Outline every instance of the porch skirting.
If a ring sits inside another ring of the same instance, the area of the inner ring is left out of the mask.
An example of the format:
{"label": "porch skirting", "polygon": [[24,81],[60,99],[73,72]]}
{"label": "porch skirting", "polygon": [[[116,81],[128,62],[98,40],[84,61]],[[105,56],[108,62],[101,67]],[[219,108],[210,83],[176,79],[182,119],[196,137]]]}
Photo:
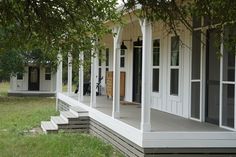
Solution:
{"label": "porch skirting", "polygon": [[[207,157],[211,156],[218,157],[236,157],[236,149],[232,148],[143,148],[141,147],[114,131],[90,117],[88,121],[89,121],[88,129],[89,133],[95,136],[100,138],[105,141],[111,144],[118,150],[126,156],[135,157],[189,157],[196,156]],[[67,111],[69,110],[71,105],[59,99],[58,102],[59,111]],[[129,133],[132,134],[132,132]]]}

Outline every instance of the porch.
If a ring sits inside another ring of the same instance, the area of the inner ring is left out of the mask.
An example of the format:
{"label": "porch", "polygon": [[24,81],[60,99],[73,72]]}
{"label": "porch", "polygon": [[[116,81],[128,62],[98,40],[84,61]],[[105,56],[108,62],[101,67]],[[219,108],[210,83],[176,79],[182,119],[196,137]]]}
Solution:
{"label": "porch", "polygon": [[205,147],[210,148],[215,148],[219,147],[230,148],[236,145],[236,133],[232,131],[227,130],[215,125],[207,123],[203,123],[195,121],[152,109],[151,112],[151,131],[144,132],[140,129],[141,117],[141,109],[138,105],[132,104],[121,104],[124,102],[121,102],[120,111],[120,118],[116,118],[112,117],[112,100],[108,99],[104,96],[96,96],[96,108],[90,107],[90,96],[85,96],[83,101],[78,101],[78,95],[73,94],[59,93],[58,96],[58,101],[62,101],[70,106],[77,106],[82,108],[88,111],[90,118],[95,120],[135,144],[143,148],[201,148]]}

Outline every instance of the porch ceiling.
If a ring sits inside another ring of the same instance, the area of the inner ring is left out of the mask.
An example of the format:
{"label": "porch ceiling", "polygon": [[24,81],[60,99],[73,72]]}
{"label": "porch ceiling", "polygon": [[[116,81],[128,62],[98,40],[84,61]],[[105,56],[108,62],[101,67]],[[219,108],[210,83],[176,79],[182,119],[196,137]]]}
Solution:
{"label": "porch ceiling", "polygon": [[[153,109],[151,111],[151,120],[152,132],[228,132],[228,130],[224,129],[221,128],[215,125],[207,123],[203,123],[184,118],[167,113]],[[133,105],[128,104],[124,105],[121,104],[120,109],[120,118],[119,120],[140,130],[141,112],[141,108],[137,105]],[[97,107],[96,109],[102,112],[107,115],[112,116],[112,99],[108,99],[104,96],[97,96]],[[83,103],[82,101],[82,103],[89,106],[90,104],[90,97],[85,95]],[[78,96],[71,96],[72,98],[77,100]]]}

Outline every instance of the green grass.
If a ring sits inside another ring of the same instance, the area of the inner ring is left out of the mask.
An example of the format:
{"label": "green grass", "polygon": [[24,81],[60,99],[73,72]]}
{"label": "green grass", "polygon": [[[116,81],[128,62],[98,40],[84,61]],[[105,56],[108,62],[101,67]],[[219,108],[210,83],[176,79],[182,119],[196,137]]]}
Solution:
{"label": "green grass", "polygon": [[9,86],[9,83],[0,84],[0,152],[0,157],[68,157],[101,157],[105,156],[110,157],[123,156],[114,150],[112,146],[105,143],[99,139],[95,137],[88,134],[70,133],[62,133],[45,135],[39,132],[33,133],[28,131],[34,128],[38,128],[34,130],[39,130],[41,120],[49,120],[50,116],[59,114],[55,110],[55,99],[51,98],[28,98],[6,97],[7,90]]}
{"label": "green grass", "polygon": [[0,97],[3,96],[7,96],[7,93],[9,89],[10,84],[9,86],[9,82],[3,82],[1,83],[0,81]]}

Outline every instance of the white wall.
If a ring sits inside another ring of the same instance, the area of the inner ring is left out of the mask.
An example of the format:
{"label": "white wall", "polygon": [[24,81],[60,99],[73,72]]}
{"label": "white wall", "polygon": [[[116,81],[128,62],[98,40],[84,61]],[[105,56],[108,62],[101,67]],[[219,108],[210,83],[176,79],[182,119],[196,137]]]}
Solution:
{"label": "white wall", "polygon": [[[39,88],[40,91],[50,91],[54,92],[56,89],[56,76],[53,72],[51,75],[51,80],[45,80],[45,68],[41,67],[40,67]],[[13,91],[28,91],[28,72],[29,68],[27,65],[25,68],[25,73],[23,75],[23,79],[18,81],[16,76],[12,76],[10,79],[10,86],[11,86],[10,90]]]}
{"label": "white wall", "polygon": [[[151,104],[152,108],[184,117],[189,118],[190,93],[190,57],[191,52],[190,48],[191,44],[191,33],[184,29],[180,29],[179,33],[180,39],[185,45],[180,46],[180,55],[179,84],[179,96],[171,96],[170,93],[170,46],[171,36],[175,35],[166,33],[168,32],[163,31],[165,26],[160,23],[155,23],[153,27],[153,39],[160,39],[160,64],[159,81],[160,79],[159,86],[159,93],[151,92]],[[126,86],[125,101],[132,101],[132,96],[133,74],[133,47],[132,43],[137,40],[137,38],[140,34],[140,27],[137,21],[133,25],[128,24],[128,25],[124,27],[122,40],[126,40],[132,38],[132,41],[125,41],[125,44],[128,48],[126,52],[125,60],[125,67],[120,70],[126,72]],[[110,52],[109,70],[112,70],[113,64],[113,47],[112,43],[108,43]],[[131,33],[131,30],[136,31]],[[152,74],[150,74],[150,75],[152,79]]]}

